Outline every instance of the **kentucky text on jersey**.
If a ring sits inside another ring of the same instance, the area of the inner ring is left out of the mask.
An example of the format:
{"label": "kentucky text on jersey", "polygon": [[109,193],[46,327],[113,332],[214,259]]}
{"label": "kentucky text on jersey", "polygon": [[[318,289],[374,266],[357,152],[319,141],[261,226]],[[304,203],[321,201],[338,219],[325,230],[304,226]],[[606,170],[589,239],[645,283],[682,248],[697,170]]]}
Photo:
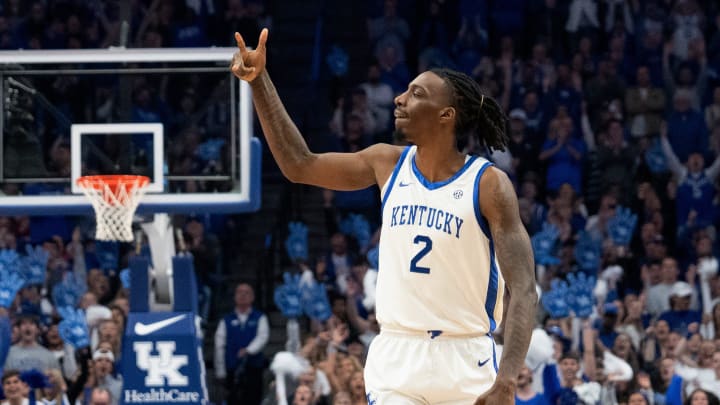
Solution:
{"label": "kentucky text on jersey", "polygon": [[465,220],[451,213],[438,208],[429,207],[424,205],[399,205],[392,207],[392,213],[390,227],[401,226],[403,225],[425,227],[441,231],[454,236],[459,239],[462,225]]}

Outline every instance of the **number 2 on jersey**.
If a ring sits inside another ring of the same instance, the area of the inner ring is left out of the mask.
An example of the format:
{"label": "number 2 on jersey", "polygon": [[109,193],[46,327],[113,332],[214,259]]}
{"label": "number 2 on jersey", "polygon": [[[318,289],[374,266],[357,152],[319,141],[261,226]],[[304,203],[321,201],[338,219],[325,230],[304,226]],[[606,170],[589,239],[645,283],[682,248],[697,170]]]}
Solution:
{"label": "number 2 on jersey", "polygon": [[418,262],[426,255],[429,253],[432,248],[432,240],[427,236],[421,235],[417,235],[412,242],[415,244],[424,244],[421,250],[415,255],[411,261],[410,271],[415,273],[428,274],[430,273],[430,268],[418,266]]}

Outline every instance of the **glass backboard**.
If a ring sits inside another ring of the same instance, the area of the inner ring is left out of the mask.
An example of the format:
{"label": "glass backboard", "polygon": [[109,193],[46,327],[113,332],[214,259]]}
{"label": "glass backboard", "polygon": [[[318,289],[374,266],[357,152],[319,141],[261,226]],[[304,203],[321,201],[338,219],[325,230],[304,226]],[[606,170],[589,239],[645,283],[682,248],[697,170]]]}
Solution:
{"label": "glass backboard", "polygon": [[260,144],[252,135],[252,106],[249,86],[231,75],[228,66],[236,47],[175,49],[44,50],[0,51],[0,101],[3,113],[0,117],[0,187],[0,215],[36,215],[92,213],[91,206],[75,183],[76,177],[93,174],[143,174],[151,178],[151,185],[138,209],[139,213],[245,212],[258,210],[260,201]]}

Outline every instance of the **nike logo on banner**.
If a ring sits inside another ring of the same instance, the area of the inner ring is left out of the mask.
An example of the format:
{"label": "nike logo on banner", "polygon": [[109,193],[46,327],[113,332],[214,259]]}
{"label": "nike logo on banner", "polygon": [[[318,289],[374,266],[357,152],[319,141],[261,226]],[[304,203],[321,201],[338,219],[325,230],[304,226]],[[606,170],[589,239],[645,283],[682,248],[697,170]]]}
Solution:
{"label": "nike logo on banner", "polygon": [[483,361],[478,361],[478,366],[481,367],[482,367],[491,359],[489,358]]}
{"label": "nike logo on banner", "polygon": [[406,187],[412,184],[410,183],[403,183],[402,180],[399,184],[399,187]]}
{"label": "nike logo on banner", "polygon": [[183,319],[187,315],[183,314],[174,317],[159,321],[147,324],[145,324],[138,322],[135,324],[134,329],[135,334],[142,336],[148,335],[153,333],[163,328],[173,324]]}

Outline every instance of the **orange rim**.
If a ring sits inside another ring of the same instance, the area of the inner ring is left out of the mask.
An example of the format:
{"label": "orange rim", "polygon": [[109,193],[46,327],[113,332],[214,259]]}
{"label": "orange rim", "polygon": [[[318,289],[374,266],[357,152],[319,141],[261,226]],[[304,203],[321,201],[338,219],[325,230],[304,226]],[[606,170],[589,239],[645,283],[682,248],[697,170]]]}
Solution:
{"label": "orange rim", "polygon": [[139,187],[144,187],[148,185],[150,181],[149,177],[138,175],[93,175],[89,176],[85,176],[79,177],[76,181],[77,184],[82,187],[88,187],[97,189],[107,185],[112,189],[116,188],[120,185],[132,184],[137,182]]}

